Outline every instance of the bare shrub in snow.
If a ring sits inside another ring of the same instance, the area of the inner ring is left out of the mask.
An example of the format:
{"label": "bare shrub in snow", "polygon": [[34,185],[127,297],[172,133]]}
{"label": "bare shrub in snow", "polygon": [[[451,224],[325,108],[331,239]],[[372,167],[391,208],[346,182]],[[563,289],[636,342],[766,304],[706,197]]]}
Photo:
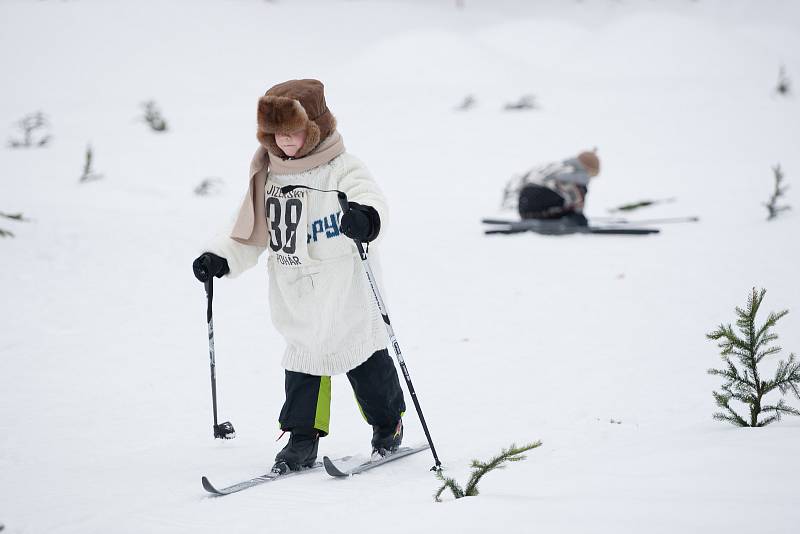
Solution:
{"label": "bare shrub in snow", "polygon": [[93,153],[91,145],[87,145],[85,156],[85,160],[84,167],[82,174],[79,180],[81,183],[101,179],[103,175],[95,173],[93,169],[92,170]]}
{"label": "bare shrub in snow", "polygon": [[[792,393],[800,400],[800,361],[796,361],[794,354],[790,354],[788,360],[779,362],[773,379],[765,380],[759,367],[763,359],[782,350],[779,346],[769,345],[779,337],[769,330],[789,311],[771,312],[762,326],[756,326],[756,316],[767,290],[753,288],[745,309],[736,307],[738,329],[742,337],[736,334],[731,325],[721,325],[706,337],[718,341],[718,345],[722,350],[721,355],[726,365],[724,369],[708,369],[709,374],[721,376],[725,379],[721,392],[714,391],[713,395],[718,407],[724,411],[714,413],[713,418],[742,427],[761,427],[778,420],[784,414],[800,416],[800,411],[786,404],[782,397],[776,404],[765,403],[764,397],[775,389],[779,390],[781,394]],[[749,418],[739,415],[730,404],[734,400],[743,404],[750,410]],[[738,365],[731,360],[730,355],[737,357]]]}
{"label": "bare shrub in snow", "polygon": [[785,96],[789,95],[791,91],[791,82],[786,73],[785,67],[781,66],[779,70],[779,77],[778,82],[775,89],[778,94]]}
{"label": "bare shrub in snow", "polygon": [[[23,222],[27,222],[29,219],[25,219],[22,213],[13,214],[9,214],[0,212],[0,217],[9,219]],[[0,237],[14,237],[13,232],[0,228]]]}
{"label": "bare shrub in snow", "polygon": [[530,110],[539,108],[535,95],[522,95],[517,101],[513,102],[507,103],[504,108],[506,110]]}
{"label": "bare shrub in snow", "polygon": [[500,454],[485,463],[478,460],[473,460],[471,464],[473,471],[464,489],[453,478],[445,477],[441,471],[437,471],[436,477],[444,483],[437,491],[434,496],[437,502],[441,501],[440,497],[445,490],[449,488],[456,499],[468,496],[476,496],[479,494],[478,483],[483,476],[492,470],[505,468],[505,462],[518,462],[527,458],[523,453],[538,447],[542,445],[541,440],[518,447],[514,443],[507,449],[503,449]]}
{"label": "bare shrub in snow", "polygon": [[25,116],[14,124],[21,131],[22,138],[10,138],[7,145],[12,148],[20,148],[45,147],[51,139],[51,135],[46,133],[49,126],[48,118],[40,111],[38,111]]}
{"label": "bare shrub in snow", "polygon": [[143,119],[150,127],[153,131],[160,132],[167,131],[167,124],[155,102],[151,100],[143,103],[142,105],[144,109],[144,115]]}
{"label": "bare shrub in snow", "polygon": [[476,102],[475,98],[471,95],[467,95],[464,99],[461,104],[456,107],[456,110],[463,111],[470,109],[474,106]]}
{"label": "bare shrub in snow", "polygon": [[767,220],[771,220],[777,217],[782,212],[791,209],[791,207],[787,205],[778,205],[779,198],[783,196],[788,188],[789,187],[783,184],[784,175],[779,164],[778,166],[773,167],[774,179],[774,187],[773,192],[768,202],[764,203],[768,210],[768,216]]}
{"label": "bare shrub in snow", "polygon": [[194,188],[194,193],[199,196],[206,196],[218,194],[219,192],[222,181],[218,178],[206,178],[199,184]]}

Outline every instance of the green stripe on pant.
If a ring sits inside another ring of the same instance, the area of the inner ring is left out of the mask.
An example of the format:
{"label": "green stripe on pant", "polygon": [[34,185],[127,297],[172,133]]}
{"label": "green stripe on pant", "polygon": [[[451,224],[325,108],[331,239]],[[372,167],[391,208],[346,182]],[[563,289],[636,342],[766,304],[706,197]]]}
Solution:
{"label": "green stripe on pant", "polygon": [[[405,411],[404,397],[394,363],[387,350],[383,349],[374,353],[367,361],[346,373],[353,388],[357,403],[365,419],[370,425],[385,426],[395,424]],[[280,428],[285,431],[316,428],[323,437],[329,433],[331,394],[331,378],[327,376],[318,376],[287,370],[285,381],[286,398],[279,417]]]}

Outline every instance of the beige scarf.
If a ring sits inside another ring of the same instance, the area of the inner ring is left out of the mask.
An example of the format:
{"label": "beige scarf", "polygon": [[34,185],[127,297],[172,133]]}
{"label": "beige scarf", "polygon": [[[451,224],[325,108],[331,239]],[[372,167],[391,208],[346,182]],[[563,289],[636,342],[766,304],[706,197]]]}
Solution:
{"label": "beige scarf", "polygon": [[265,208],[265,185],[269,171],[278,174],[299,174],[324,164],[345,152],[345,148],[340,134],[335,130],[310,153],[302,158],[294,159],[283,159],[269,152],[262,145],[258,148],[251,162],[249,187],[240,209],[230,237],[238,242],[245,244],[266,247],[268,243],[268,233]]}

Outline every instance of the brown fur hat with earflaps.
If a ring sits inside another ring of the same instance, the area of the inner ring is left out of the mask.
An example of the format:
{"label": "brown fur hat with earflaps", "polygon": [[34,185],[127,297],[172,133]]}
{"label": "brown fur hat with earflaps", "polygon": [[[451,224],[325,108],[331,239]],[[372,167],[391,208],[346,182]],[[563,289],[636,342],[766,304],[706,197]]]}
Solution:
{"label": "brown fur hat with earflaps", "polygon": [[288,157],[275,143],[275,133],[290,133],[306,129],[306,141],[293,158],[300,158],[308,154],[336,129],[336,120],[327,107],[324,95],[324,86],[320,81],[312,79],[302,79],[283,82],[271,88],[259,99],[257,115],[258,128],[257,137],[260,143],[271,153],[283,158]]}

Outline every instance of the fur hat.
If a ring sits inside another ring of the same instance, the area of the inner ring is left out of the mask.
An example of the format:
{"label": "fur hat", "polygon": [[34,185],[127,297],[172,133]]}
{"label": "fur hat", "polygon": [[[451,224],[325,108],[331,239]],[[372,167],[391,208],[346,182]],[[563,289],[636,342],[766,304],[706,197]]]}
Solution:
{"label": "fur hat", "polygon": [[260,143],[270,152],[285,159],[285,153],[276,145],[275,133],[290,133],[305,129],[307,140],[294,157],[299,158],[308,154],[336,129],[336,121],[326,105],[323,85],[320,81],[311,79],[285,81],[271,88],[259,99],[257,115],[258,128],[257,137]]}
{"label": "fur hat", "polygon": [[595,152],[584,151],[579,154],[577,158],[579,162],[583,165],[589,174],[589,175],[593,177],[598,175],[600,170],[600,163],[598,158]]}

